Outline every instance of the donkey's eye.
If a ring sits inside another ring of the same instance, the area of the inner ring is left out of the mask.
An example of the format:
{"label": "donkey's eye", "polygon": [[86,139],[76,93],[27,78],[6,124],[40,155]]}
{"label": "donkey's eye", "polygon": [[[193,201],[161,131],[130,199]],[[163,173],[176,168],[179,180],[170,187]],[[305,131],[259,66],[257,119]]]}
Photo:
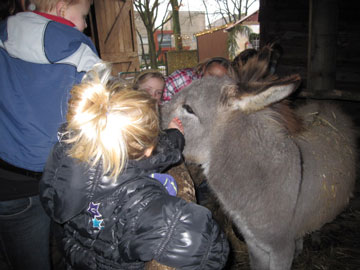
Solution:
{"label": "donkey's eye", "polygon": [[191,107],[189,105],[185,104],[182,106],[188,113],[193,114],[195,114]]}

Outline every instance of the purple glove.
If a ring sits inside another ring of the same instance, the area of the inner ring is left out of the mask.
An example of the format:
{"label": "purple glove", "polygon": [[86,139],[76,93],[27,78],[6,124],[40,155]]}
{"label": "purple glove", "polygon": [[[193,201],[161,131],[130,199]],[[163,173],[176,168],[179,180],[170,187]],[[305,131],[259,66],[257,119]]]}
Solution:
{"label": "purple glove", "polygon": [[158,180],[159,182],[163,184],[163,185],[171,196],[176,196],[177,192],[177,185],[175,180],[171,175],[158,173],[153,173],[149,176],[152,177],[154,179]]}

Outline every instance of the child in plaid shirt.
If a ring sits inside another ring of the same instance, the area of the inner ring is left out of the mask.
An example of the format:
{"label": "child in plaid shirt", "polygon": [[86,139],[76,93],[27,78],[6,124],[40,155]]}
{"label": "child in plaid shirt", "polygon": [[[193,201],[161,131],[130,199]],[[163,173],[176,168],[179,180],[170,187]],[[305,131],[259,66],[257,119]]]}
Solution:
{"label": "child in plaid shirt", "polygon": [[192,81],[197,79],[201,77],[197,74],[193,68],[184,68],[186,69],[182,69],[174,71],[171,75],[169,75],[165,81],[165,88],[163,94],[163,101],[165,102],[170,101],[173,95],[174,95],[185,87],[189,85]]}
{"label": "child in plaid shirt", "polygon": [[231,63],[228,59],[221,57],[214,57],[209,59],[208,59],[199,64],[194,68],[188,68],[177,70],[168,76],[165,81],[165,87],[162,98],[164,102],[170,101],[173,95],[174,95],[190,84],[194,80],[200,79],[204,76],[220,76],[227,75],[235,79],[235,73],[232,67]]}

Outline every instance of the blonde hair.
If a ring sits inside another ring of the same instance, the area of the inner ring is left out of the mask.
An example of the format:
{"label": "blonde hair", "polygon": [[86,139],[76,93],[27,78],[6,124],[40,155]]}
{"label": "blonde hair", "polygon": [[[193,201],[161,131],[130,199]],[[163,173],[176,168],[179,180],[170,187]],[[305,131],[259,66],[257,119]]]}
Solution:
{"label": "blonde hair", "polygon": [[146,70],[139,73],[135,79],[134,82],[133,88],[137,90],[137,89],[141,89],[141,85],[149,79],[152,78],[156,78],[162,80],[164,83],[164,87],[165,85],[165,79],[164,75],[160,72],[159,71],[150,69],[151,70]]}
{"label": "blonde hair", "polygon": [[72,145],[68,153],[72,157],[84,162],[86,162],[93,166],[101,160],[103,168],[103,173],[115,178],[122,172],[126,164],[129,159],[140,159],[144,157],[145,152],[148,148],[155,147],[157,142],[157,138],[160,131],[157,102],[145,91],[137,91],[128,88],[122,89],[116,82],[108,83],[109,79],[110,69],[108,65],[103,63],[95,65],[94,69],[85,76],[82,83],[73,87],[68,106],[66,136],[65,142]]}
{"label": "blonde hair", "polygon": [[[48,12],[54,9],[55,8],[57,3],[61,1],[68,5],[69,6],[74,5],[80,2],[82,0],[31,0],[31,2],[35,5],[35,9],[38,11],[44,12]],[[93,2],[93,0],[86,0],[92,4]]]}

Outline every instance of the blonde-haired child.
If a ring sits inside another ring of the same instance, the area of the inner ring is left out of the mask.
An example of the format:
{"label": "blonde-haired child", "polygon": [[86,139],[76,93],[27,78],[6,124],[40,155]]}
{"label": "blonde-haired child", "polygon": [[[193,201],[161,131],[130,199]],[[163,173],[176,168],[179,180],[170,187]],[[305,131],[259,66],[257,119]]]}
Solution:
{"label": "blonde-haired child", "polygon": [[65,142],[73,144],[68,154],[73,157],[83,162],[91,161],[92,167],[101,160],[104,170],[104,174],[108,174],[112,177],[116,178],[121,172],[127,162],[128,158],[135,159],[140,159],[146,156],[150,155],[151,151],[156,145],[159,132],[159,121],[156,101],[149,98],[149,94],[144,91],[135,91],[131,89],[127,89],[117,90],[117,84],[106,86],[97,81],[80,84],[74,87],[71,92],[67,116],[68,124],[67,128],[68,138]]}
{"label": "blonde-haired child", "polygon": [[151,96],[157,100],[160,105],[162,101],[162,97],[165,86],[165,79],[164,75],[160,72],[156,70],[145,70],[138,74],[139,75],[135,78],[134,85],[134,89],[147,91]]}
{"label": "blonde-haired child", "polygon": [[212,217],[208,209],[174,196],[162,180],[151,175],[156,175],[181,160],[181,149],[184,143],[183,134],[177,129],[170,129],[160,132],[157,102],[144,90],[121,89],[116,83],[108,84],[108,75],[107,68],[100,65],[85,77],[82,84],[72,88],[67,117],[68,122],[60,133],[60,140],[54,147],[49,157],[40,185],[40,195],[43,206],[51,218],[57,223],[61,225],[62,247],[66,256],[66,264],[72,269],[144,269],[144,262],[154,259],[163,264],[180,269],[221,269],[225,264],[229,250],[227,240]]}

